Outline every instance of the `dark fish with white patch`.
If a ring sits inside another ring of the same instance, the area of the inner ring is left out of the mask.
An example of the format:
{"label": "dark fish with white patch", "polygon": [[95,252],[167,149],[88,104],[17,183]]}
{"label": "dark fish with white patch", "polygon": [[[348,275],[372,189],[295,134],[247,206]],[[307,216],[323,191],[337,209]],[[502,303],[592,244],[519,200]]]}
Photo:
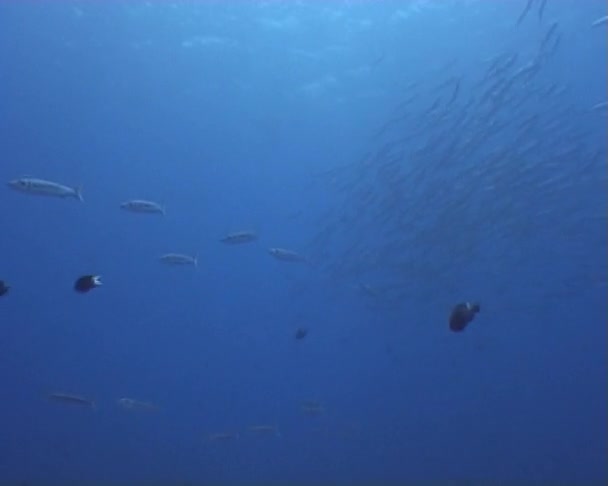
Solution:
{"label": "dark fish with white patch", "polygon": [[75,281],[74,286],[74,291],[81,293],[85,293],[97,287],[102,285],[101,276],[97,275],[85,275],[80,277]]}
{"label": "dark fish with white patch", "polygon": [[449,324],[450,330],[454,332],[459,332],[464,330],[469,323],[473,320],[475,316],[480,310],[480,305],[477,303],[464,302],[466,303],[460,303],[454,307],[450,315]]}

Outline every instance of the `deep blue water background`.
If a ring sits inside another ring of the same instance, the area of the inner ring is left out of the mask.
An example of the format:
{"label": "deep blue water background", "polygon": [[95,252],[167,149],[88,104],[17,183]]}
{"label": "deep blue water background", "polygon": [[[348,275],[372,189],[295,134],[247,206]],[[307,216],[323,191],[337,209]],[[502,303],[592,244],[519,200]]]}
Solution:
{"label": "deep blue water background", "polygon": [[[0,377],[2,385],[0,480],[17,482],[134,481],[292,482],[515,481],[585,484],[606,482],[606,119],[600,112],[584,129],[588,143],[604,155],[584,184],[574,180],[551,198],[551,209],[578,238],[542,237],[561,233],[540,218],[534,222],[546,259],[529,258],[521,268],[501,267],[501,292],[491,295],[493,273],[484,274],[482,263],[462,278],[462,295],[448,296],[438,288],[422,304],[414,299],[382,307],[364,305],[361,294],[336,291],[334,281],[316,269],[275,262],[265,250],[274,245],[306,252],[333,197],[310,183],[323,170],[352,162],[375,147],[371,136],[406,95],[408,81],[434,86],[456,72],[472,79],[481,76],[487,59],[505,50],[524,53],[542,37],[550,20],[558,20],[564,38],[556,59],[539,76],[569,86],[562,103],[584,109],[606,100],[606,28],[590,29],[590,22],[606,14],[604,1],[548,1],[544,24],[533,15],[518,27],[514,24],[525,2],[505,1],[353,2],[0,2],[0,180],[31,175],[83,187],[85,203],[24,195],[5,187],[1,192],[0,278],[12,284],[11,293],[0,300]],[[450,334],[445,321],[452,303],[482,295],[482,313],[464,335]],[[149,198],[167,205],[165,218],[124,213],[118,205],[128,198]],[[81,394],[96,399],[96,411],[51,404],[44,397],[55,390]],[[168,251],[200,254],[199,268],[166,268],[155,259]],[[254,228],[261,239],[252,245],[228,247],[217,242],[227,231]],[[71,283],[82,273],[101,273],[105,286],[85,296],[73,293]],[[160,405],[158,413],[129,413],[114,402],[125,395]],[[245,429],[253,424],[278,424],[282,437],[253,437]],[[322,402],[326,412],[317,418],[302,415],[299,404],[308,398]],[[237,442],[209,442],[208,433],[241,431]],[[292,339],[299,325],[311,330],[304,342]],[[416,101],[422,110],[433,98]],[[574,270],[591,269],[583,278]],[[483,248],[492,256],[492,240]],[[513,191],[512,200],[528,197]]]}

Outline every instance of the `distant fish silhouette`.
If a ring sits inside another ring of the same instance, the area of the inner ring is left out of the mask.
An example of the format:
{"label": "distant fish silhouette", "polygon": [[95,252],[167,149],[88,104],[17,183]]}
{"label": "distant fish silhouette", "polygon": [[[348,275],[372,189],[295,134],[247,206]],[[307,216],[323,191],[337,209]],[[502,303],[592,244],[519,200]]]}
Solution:
{"label": "distant fish silhouette", "polygon": [[6,284],[3,280],[0,280],[0,296],[5,296],[3,295],[7,294],[10,289],[10,286]]}
{"label": "distant fish silhouette", "polygon": [[228,245],[235,245],[249,243],[254,241],[257,239],[257,235],[255,232],[246,230],[247,231],[241,231],[229,233],[220,239],[220,243],[221,242]]}
{"label": "distant fish silhouette", "polygon": [[65,404],[72,405],[82,406],[86,407],[95,408],[95,403],[94,401],[81,396],[60,392],[54,392],[56,393],[51,393],[48,397],[49,400]]}
{"label": "distant fish silhouette", "polygon": [[528,13],[534,2],[534,0],[528,0],[526,5],[523,11],[518,19],[517,24],[518,25],[523,21]]}
{"label": "distant fish silhouette", "polygon": [[471,303],[467,302],[465,303],[461,303],[455,306],[452,311],[450,316],[449,323],[450,330],[457,332],[463,331],[469,323],[473,320],[475,316],[480,310],[480,305],[476,303]]}

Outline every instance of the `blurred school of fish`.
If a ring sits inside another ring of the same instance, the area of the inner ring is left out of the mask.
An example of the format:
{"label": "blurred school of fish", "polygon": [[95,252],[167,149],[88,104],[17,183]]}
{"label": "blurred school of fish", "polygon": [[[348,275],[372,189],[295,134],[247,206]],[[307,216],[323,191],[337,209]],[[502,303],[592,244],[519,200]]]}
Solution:
{"label": "blurred school of fish", "polygon": [[[406,86],[404,99],[374,136],[379,146],[357,161],[317,174],[316,187],[341,196],[341,203],[329,209],[317,224],[321,228],[307,247],[310,256],[335,281],[358,290],[377,305],[395,306],[405,301],[434,302],[439,291],[449,296],[462,294],[464,280],[492,282],[495,296],[512,287],[519,271],[525,271],[527,261],[553,268],[552,262],[565,256],[556,254],[546,243],[558,240],[571,250],[569,259],[583,254],[590,239],[605,247],[606,207],[598,206],[589,214],[589,201],[571,194],[603,194],[606,186],[606,132],[602,129],[608,110],[604,99],[585,107],[567,101],[570,87],[544,72],[554,70],[564,35],[557,20],[547,25],[529,60],[517,51],[500,53],[486,60],[483,74],[475,80],[468,73],[450,75],[434,86],[413,82]],[[551,279],[565,294],[590,284],[606,285],[606,276],[597,265],[582,258],[583,264],[569,269],[569,273]],[[534,0],[528,0],[516,23],[521,25],[533,10]],[[552,304],[551,295],[531,295],[529,300]],[[547,4],[546,0],[538,1],[538,18],[542,20]],[[606,24],[606,16],[591,23],[592,29]],[[544,276],[540,276],[535,291],[542,292]],[[474,279],[469,278],[483,268],[483,274]],[[433,100],[425,107],[420,106],[423,99]],[[600,129],[590,133],[589,126]]]}

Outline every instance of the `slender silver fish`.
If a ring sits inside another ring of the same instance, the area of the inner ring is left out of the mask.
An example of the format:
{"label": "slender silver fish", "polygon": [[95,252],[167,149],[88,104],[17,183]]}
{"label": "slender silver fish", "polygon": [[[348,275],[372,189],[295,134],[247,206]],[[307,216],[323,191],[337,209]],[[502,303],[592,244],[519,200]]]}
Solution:
{"label": "slender silver fish", "polygon": [[281,438],[281,433],[276,425],[252,425],[247,429],[252,433],[258,435],[273,435]]}
{"label": "slender silver fish", "polygon": [[197,266],[198,262],[198,257],[183,254],[173,253],[168,253],[159,257],[160,261],[166,264],[171,265],[188,265]]}
{"label": "slender silver fish", "polygon": [[591,26],[594,27],[606,24],[608,23],[608,16],[604,16],[599,18],[592,23]]}
{"label": "slender silver fish", "polygon": [[37,178],[23,177],[8,182],[9,187],[21,192],[37,195],[51,196],[64,198],[71,197],[78,199],[79,201],[83,201],[82,193],[79,187],[75,188],[67,186],[54,182]]}
{"label": "slender silver fish", "polygon": [[125,409],[137,411],[137,410],[146,411],[157,411],[159,407],[152,403],[124,397],[117,400],[117,404],[121,407]]}
{"label": "slender silver fish", "polygon": [[146,200],[134,199],[121,203],[120,207],[125,210],[132,212],[139,213],[160,214],[165,215],[165,208],[159,204],[155,202]]}
{"label": "slender silver fish", "polygon": [[220,242],[227,244],[233,245],[249,243],[255,241],[257,238],[257,234],[252,231],[239,231],[237,232],[229,233],[220,239]]}
{"label": "slender silver fish", "polygon": [[324,407],[319,402],[312,400],[307,400],[303,402],[301,407],[303,412],[307,415],[313,416],[320,415],[324,413]]}
{"label": "slender silver fish", "polygon": [[239,439],[239,434],[234,432],[220,432],[218,433],[212,433],[207,436],[208,441],[227,441]]}
{"label": "slender silver fish", "polygon": [[50,400],[66,404],[69,404],[95,408],[95,403],[94,401],[81,396],[60,392],[56,392],[49,395],[48,397]]}
{"label": "slender silver fish", "polygon": [[305,262],[307,261],[305,257],[301,255],[294,251],[281,248],[275,248],[277,247],[268,249],[269,254],[278,260],[289,262]]}

